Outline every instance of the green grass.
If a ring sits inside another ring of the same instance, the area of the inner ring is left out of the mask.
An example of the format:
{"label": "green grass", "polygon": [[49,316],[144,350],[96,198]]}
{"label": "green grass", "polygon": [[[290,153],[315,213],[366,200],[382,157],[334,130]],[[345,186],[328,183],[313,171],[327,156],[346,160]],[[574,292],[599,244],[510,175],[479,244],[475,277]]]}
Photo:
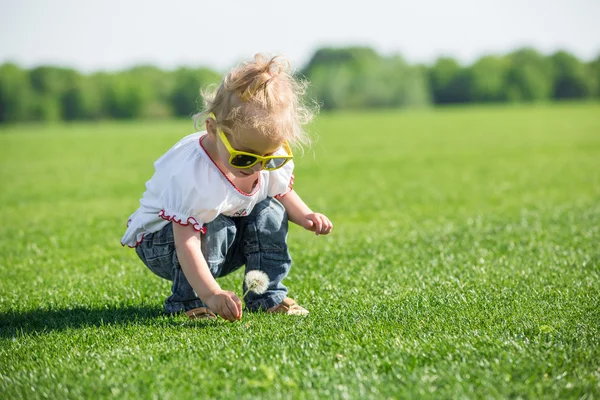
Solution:
{"label": "green grass", "polygon": [[[598,398],[600,391],[600,108],[599,104],[557,106],[448,109],[412,112],[358,112],[321,115],[311,129],[321,138],[297,163],[295,188],[314,209],[328,215],[336,226],[330,236],[320,238],[293,226],[288,239],[295,264],[287,281],[291,296],[312,311],[306,319],[245,313],[241,322],[197,322],[162,316],[162,301],[169,293],[169,283],[152,275],[137,258],[134,251],[119,245],[128,215],[135,210],[155,160],[179,138],[193,131],[189,121],[84,124],[4,127],[0,130],[0,203],[3,211],[0,229],[0,398],[378,398]],[[224,288],[241,293],[240,271],[219,281]]]}

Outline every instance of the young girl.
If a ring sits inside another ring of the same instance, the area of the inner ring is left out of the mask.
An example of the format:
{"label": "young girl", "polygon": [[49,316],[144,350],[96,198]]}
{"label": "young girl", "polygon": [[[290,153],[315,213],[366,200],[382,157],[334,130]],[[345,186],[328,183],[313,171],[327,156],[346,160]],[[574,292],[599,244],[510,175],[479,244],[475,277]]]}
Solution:
{"label": "young girl", "polygon": [[258,270],[267,274],[269,282],[266,292],[259,294],[248,292],[244,299],[248,310],[303,315],[309,312],[287,296],[287,288],[281,283],[291,269],[291,260],[286,242],[289,220],[317,234],[329,234],[333,225],[325,215],[313,212],[293,189],[293,155],[289,145],[309,142],[302,126],[313,117],[300,101],[305,87],[292,77],[288,62],[280,57],[268,58],[259,54],[254,59],[231,70],[214,93],[205,96],[206,109],[196,116],[196,122],[204,120],[207,130],[184,137],[155,163],[155,173],[148,182],[139,207],[131,216],[121,243],[134,248],[146,266],[158,276],[172,281],[172,294],[165,301],[165,310],[168,314],[184,312],[191,318],[216,318],[215,313],[229,321],[239,320],[242,315],[242,302],[233,292],[222,290],[215,279],[228,274],[245,265],[245,273]]}

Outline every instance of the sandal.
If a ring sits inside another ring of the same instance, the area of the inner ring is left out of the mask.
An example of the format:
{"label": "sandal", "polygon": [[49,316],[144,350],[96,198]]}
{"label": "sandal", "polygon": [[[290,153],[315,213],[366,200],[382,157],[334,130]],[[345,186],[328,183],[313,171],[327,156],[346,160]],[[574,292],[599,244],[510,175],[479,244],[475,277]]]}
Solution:
{"label": "sandal", "polygon": [[286,297],[280,304],[271,308],[266,311],[269,313],[278,313],[290,315],[308,315],[309,311],[297,304],[295,300]]}
{"label": "sandal", "polygon": [[205,307],[199,307],[184,312],[191,319],[216,319],[217,317],[211,310]]}

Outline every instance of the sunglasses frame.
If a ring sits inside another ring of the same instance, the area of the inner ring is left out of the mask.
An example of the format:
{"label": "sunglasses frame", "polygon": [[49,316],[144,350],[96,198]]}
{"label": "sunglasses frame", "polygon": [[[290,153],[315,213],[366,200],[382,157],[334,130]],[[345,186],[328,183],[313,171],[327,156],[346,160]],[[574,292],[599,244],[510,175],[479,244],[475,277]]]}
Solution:
{"label": "sunglasses frame", "polygon": [[[286,140],[282,146],[289,155],[285,156],[278,155],[268,156],[262,156],[255,154],[234,149],[229,142],[224,131],[217,127],[217,131],[218,135],[228,151],[230,155],[229,160],[229,164],[233,167],[239,169],[246,169],[251,168],[255,165],[260,162],[262,166],[262,169],[269,171],[276,170],[282,167],[294,157],[292,152]],[[238,166],[233,164],[232,161],[235,157],[240,155],[254,157],[255,161],[249,165],[243,166]],[[273,159],[285,159],[285,161],[279,166],[272,168],[267,167],[267,163]]]}

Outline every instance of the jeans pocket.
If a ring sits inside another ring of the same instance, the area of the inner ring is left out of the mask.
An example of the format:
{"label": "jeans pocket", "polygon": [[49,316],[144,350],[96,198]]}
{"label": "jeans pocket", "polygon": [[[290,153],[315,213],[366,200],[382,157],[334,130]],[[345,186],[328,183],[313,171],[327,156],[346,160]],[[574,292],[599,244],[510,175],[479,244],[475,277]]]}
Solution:
{"label": "jeans pocket", "polygon": [[140,258],[151,271],[160,277],[168,280],[172,280],[172,271],[174,267],[174,258],[175,248],[174,244],[169,244],[153,245],[151,241],[143,243],[139,245],[142,246]]}

